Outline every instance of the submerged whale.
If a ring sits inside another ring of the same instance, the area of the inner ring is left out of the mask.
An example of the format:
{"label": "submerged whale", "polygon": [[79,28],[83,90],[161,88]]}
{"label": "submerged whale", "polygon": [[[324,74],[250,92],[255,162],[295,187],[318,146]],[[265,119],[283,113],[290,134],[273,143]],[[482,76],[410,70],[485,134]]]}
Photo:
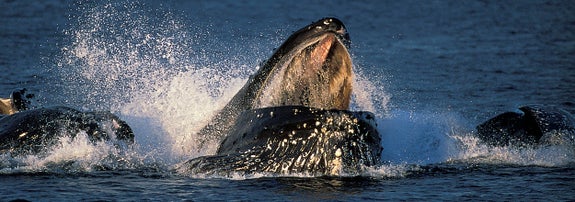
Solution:
{"label": "submerged whale", "polygon": [[293,33],[274,53],[249,80],[245,85],[200,133],[204,142],[219,142],[219,147],[215,155],[199,157],[188,161],[178,166],[179,171],[187,173],[215,174],[226,175],[232,173],[250,173],[259,172],[279,174],[303,173],[313,175],[326,175],[357,174],[366,166],[379,165],[382,149],[373,114],[369,112],[353,112],[348,110],[350,104],[352,75],[352,62],[348,50],[350,40],[344,24],[336,18],[324,18]]}
{"label": "submerged whale", "polygon": [[494,117],[477,126],[477,137],[487,144],[493,146],[512,146],[516,147],[535,146],[558,145],[568,145],[575,146],[575,118],[570,113],[555,106],[535,105],[527,105],[519,108],[520,112],[505,112]]}
{"label": "submerged whale", "polygon": [[30,98],[30,93],[23,97],[25,90],[13,91],[11,99],[2,99],[11,105],[4,105],[7,113],[0,115],[0,154],[7,154],[14,156],[31,154],[38,155],[46,152],[59,143],[61,137],[67,137],[74,138],[81,133],[85,133],[90,141],[93,143],[104,141],[110,142],[119,147],[124,147],[134,142],[134,135],[128,124],[110,112],[83,112],[67,107],[57,106],[32,109],[27,109],[28,102],[26,97]]}

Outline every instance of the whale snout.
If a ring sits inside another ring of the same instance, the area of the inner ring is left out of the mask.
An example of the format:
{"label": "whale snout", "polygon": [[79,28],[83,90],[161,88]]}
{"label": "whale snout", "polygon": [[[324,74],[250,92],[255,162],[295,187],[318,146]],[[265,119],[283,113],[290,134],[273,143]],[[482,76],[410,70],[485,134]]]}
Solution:
{"label": "whale snout", "polygon": [[349,46],[350,42],[351,42],[349,33],[348,33],[346,28],[344,24],[338,19],[334,18],[327,18],[325,19],[324,20],[324,24],[326,24],[328,30],[332,31],[338,34],[338,35],[342,41],[346,46]]}
{"label": "whale snout", "polygon": [[312,30],[318,33],[332,32],[333,33],[338,37],[341,42],[349,48],[350,42],[351,44],[350,36],[345,26],[342,21],[336,18],[324,18],[312,24],[307,27],[307,30]]}

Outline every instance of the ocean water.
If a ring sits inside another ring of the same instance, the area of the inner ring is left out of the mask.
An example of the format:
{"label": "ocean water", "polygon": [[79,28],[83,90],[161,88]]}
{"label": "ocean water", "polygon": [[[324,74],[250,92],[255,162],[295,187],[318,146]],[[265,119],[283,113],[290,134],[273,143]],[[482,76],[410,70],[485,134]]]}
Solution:
{"label": "ocean water", "polygon": [[[0,6],[0,97],[7,97],[14,89],[24,87],[36,95],[34,106],[64,105],[84,110],[108,110],[125,119],[135,132],[137,145],[129,151],[117,151],[113,146],[104,144],[91,145],[83,137],[61,140],[62,144],[45,156],[8,157],[0,156],[0,200],[26,199],[33,201],[69,200],[74,201],[167,201],[184,200],[201,201],[220,200],[245,201],[268,200],[291,201],[426,200],[477,200],[566,201],[575,200],[575,151],[573,147],[553,146],[530,149],[485,146],[472,136],[474,126],[498,114],[528,104],[555,105],[575,114],[575,3],[568,1],[355,1],[265,1],[136,1],[71,2],[67,1],[15,1],[1,0]],[[213,153],[217,144],[204,151],[196,151],[195,134],[235,93],[264,60],[295,30],[325,16],[336,17],[344,22],[351,36],[355,76],[352,109],[375,112],[382,139],[384,164],[355,177],[266,176],[257,174],[248,176],[188,176],[172,172],[171,167],[187,159]]]}

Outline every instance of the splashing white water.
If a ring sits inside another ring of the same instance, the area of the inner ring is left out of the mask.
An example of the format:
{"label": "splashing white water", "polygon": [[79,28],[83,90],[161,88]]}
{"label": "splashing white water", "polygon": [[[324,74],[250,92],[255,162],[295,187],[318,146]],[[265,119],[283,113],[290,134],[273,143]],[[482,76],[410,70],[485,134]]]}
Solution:
{"label": "splashing white water", "polygon": [[380,82],[369,80],[372,78],[365,76],[363,72],[359,66],[354,66],[354,78],[352,96],[352,104],[350,107],[351,110],[360,110],[373,112],[377,117],[381,118],[385,118],[389,116],[389,109],[388,105],[391,96],[384,90],[385,85]]}
{"label": "splashing white water", "polygon": [[[199,139],[195,134],[207,123],[217,110],[224,106],[244,83],[246,79],[238,78],[233,78],[229,79],[229,84],[222,86],[223,90],[222,95],[215,97],[211,96],[210,91],[214,89],[209,85],[207,77],[216,77],[212,70],[208,69],[198,70],[199,71],[181,73],[175,76],[167,86],[160,96],[156,97],[152,101],[148,95],[134,99],[122,109],[122,114],[129,114],[126,119],[134,129],[136,134],[145,134],[147,137],[138,138],[138,143],[145,145],[165,147],[170,148],[166,152],[175,157],[195,157],[201,155],[206,155],[215,152],[217,145],[212,145],[208,150],[204,150],[199,153],[195,153],[198,149],[195,141]],[[221,81],[228,78],[213,78]],[[159,141],[155,139],[159,137],[165,138]],[[166,143],[162,145],[156,145],[160,142]],[[149,123],[151,119],[154,123]]]}
{"label": "splashing white water", "polygon": [[183,26],[173,19],[170,13],[158,11],[162,21],[158,22],[149,16],[154,16],[140,8],[137,3],[109,4],[102,5],[80,4],[78,10],[82,14],[75,19],[76,23],[71,30],[67,30],[66,34],[70,37],[70,44],[62,48],[63,56],[59,62],[57,72],[68,86],[67,93],[62,95],[68,100],[69,104],[78,105],[88,109],[110,110],[117,111],[133,97],[143,94],[154,96],[154,92],[160,92],[165,85],[166,80],[179,72],[189,69],[193,64],[187,62],[190,53],[193,37],[189,37]]}
{"label": "splashing white water", "polygon": [[247,79],[242,72],[254,70],[245,65],[226,63],[227,58],[210,58],[199,53],[193,42],[200,34],[193,36],[188,33],[188,28],[168,12],[159,10],[148,11],[143,4],[119,2],[100,5],[78,5],[81,13],[72,29],[65,32],[71,37],[70,44],[63,48],[63,56],[56,71],[67,84],[62,91],[67,93],[62,95],[67,104],[86,110],[107,110],[115,112],[131,126],[136,135],[136,141],[143,149],[143,153],[152,153],[166,159],[176,161],[186,158],[208,154],[214,151],[216,146],[197,153],[195,133],[208,121],[210,117],[228,101]]}
{"label": "splashing white water", "polygon": [[15,173],[22,172],[26,173],[45,172],[77,173],[82,172],[89,172],[95,169],[116,169],[120,168],[125,169],[135,167],[134,162],[140,161],[141,157],[128,148],[119,148],[115,145],[109,142],[102,142],[92,143],[85,131],[81,131],[73,138],[66,136],[59,139],[57,144],[53,145],[46,153],[25,155],[12,157],[7,155],[1,157],[0,169],[0,173]]}

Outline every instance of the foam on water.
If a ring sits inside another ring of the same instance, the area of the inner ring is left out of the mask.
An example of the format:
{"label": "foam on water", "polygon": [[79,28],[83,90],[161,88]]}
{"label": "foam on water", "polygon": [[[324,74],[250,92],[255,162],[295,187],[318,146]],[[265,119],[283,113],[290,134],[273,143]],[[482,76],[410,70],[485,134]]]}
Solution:
{"label": "foam on water", "polygon": [[[0,173],[35,173],[39,172],[62,173],[68,173],[89,172],[94,170],[109,169],[123,169],[134,168],[134,163],[140,161],[140,156],[132,152],[131,148],[123,148],[121,149],[117,146],[107,142],[92,143],[85,132],[81,131],[74,138],[66,137],[59,138],[59,143],[53,146],[48,152],[35,155],[27,155],[12,157],[8,155],[2,156],[0,161]],[[136,157],[138,160],[134,160]]]}
{"label": "foam on water", "polygon": [[[213,58],[202,50],[202,46],[194,43],[195,38],[210,36],[200,33],[189,33],[190,27],[169,12],[160,10],[146,10],[144,6],[134,3],[107,3],[103,5],[78,4],[80,16],[70,16],[74,26],[65,32],[71,39],[62,49],[62,57],[54,70],[64,84],[58,91],[63,92],[60,98],[66,104],[86,110],[108,110],[117,114],[131,126],[136,136],[136,146],[122,154],[112,145],[101,143],[95,145],[88,142],[84,134],[72,139],[61,139],[62,144],[46,156],[29,156],[17,159],[2,157],[2,165],[21,164],[32,170],[41,170],[49,167],[54,162],[71,162],[73,170],[89,170],[98,165],[106,167],[125,166],[130,167],[156,163],[171,165],[190,158],[214,153],[218,145],[209,145],[209,149],[198,151],[196,132],[202,128],[218,110],[222,108],[243,85],[255,68],[247,65],[254,61],[240,62],[223,58]],[[472,134],[472,127],[455,112],[439,112],[404,111],[400,109],[390,110],[391,93],[386,91],[380,75],[364,75],[356,64],[352,101],[352,110],[362,110],[374,112],[377,117],[378,128],[382,136],[384,165],[368,169],[367,176],[401,177],[418,168],[412,165],[425,165],[456,161],[552,166],[573,162],[575,155],[572,147],[566,148],[555,146],[527,149],[503,148],[492,148],[480,143]],[[232,179],[242,179],[266,176],[264,173],[252,176],[236,176]],[[256,61],[263,58],[249,58]]]}

